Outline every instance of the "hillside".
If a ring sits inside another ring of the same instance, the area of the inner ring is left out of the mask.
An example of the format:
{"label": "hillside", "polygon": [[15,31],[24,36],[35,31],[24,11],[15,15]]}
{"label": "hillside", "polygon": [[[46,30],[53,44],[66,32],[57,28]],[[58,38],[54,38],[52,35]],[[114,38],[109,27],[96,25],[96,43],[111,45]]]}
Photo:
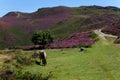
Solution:
{"label": "hillside", "polygon": [[[83,33],[91,34],[92,36],[92,30],[98,29],[101,28],[106,33],[112,34],[118,36],[117,40],[114,42],[119,43],[120,43],[120,35],[119,35],[120,31],[120,22],[119,24],[120,18],[120,9],[115,7],[107,6],[109,7],[93,6],[87,6],[75,7],[71,7],[57,6],[59,7],[47,8],[43,8],[39,9],[35,12],[31,13],[13,12],[10,12],[1,18],[0,19],[0,44],[1,42],[0,48],[13,47],[17,46],[21,46],[32,45],[31,38],[31,36],[35,30],[45,30],[49,29],[55,35],[55,39],[59,41],[59,37],[62,41],[69,39],[72,35],[79,34],[81,34],[77,36],[79,36]],[[90,40],[93,38],[89,37]],[[6,31],[3,31],[4,30]]]}

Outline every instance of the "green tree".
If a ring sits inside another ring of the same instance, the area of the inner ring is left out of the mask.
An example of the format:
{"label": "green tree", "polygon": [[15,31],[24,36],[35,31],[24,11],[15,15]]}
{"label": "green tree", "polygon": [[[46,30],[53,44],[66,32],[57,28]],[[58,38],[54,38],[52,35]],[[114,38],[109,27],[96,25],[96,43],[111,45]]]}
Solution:
{"label": "green tree", "polygon": [[50,43],[53,42],[53,36],[49,30],[45,31],[38,30],[36,31],[35,32],[32,36],[32,41],[35,45],[39,44],[40,45],[45,45]]}

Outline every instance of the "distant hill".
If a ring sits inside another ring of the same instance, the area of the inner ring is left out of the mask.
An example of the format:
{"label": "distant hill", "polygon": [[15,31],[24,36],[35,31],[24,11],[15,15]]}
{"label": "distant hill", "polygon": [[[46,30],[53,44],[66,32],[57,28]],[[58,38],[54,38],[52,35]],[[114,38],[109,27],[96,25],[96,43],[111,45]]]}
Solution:
{"label": "distant hill", "polygon": [[69,7],[61,6],[50,8],[43,8],[39,9],[35,12],[31,13],[13,12],[10,12],[1,18],[0,19],[0,48],[12,47],[19,46],[32,45],[31,38],[31,36],[35,30],[45,30],[50,29],[48,30],[52,31],[55,36],[55,39],[59,41],[58,39],[61,38],[62,40],[66,39],[75,34],[80,33],[86,32],[90,33],[91,30],[102,28],[104,32],[115,35],[119,36],[118,38],[116,43],[118,43],[120,39],[119,40],[120,35],[119,35],[120,33],[120,8],[110,6],[106,7],[97,6],[93,5],[95,6],[89,6],[73,7]]}

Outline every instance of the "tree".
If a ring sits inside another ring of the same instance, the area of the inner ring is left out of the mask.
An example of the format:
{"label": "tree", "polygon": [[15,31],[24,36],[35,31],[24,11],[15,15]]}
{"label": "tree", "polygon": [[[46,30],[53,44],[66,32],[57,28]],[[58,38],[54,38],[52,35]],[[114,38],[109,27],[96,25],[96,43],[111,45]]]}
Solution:
{"label": "tree", "polygon": [[33,32],[32,39],[32,41],[35,45],[39,44],[37,45],[41,45],[45,46],[47,44],[51,44],[49,43],[53,42],[53,36],[49,30],[45,31],[37,30],[37,32],[36,30],[34,34]]}

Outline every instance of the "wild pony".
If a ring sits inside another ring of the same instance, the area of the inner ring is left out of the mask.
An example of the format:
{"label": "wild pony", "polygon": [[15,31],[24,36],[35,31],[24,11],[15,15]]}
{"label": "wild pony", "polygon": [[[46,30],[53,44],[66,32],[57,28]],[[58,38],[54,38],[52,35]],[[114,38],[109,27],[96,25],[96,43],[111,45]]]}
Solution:
{"label": "wild pony", "polygon": [[47,64],[46,57],[46,52],[43,50],[42,49],[39,53],[40,60],[44,66]]}

